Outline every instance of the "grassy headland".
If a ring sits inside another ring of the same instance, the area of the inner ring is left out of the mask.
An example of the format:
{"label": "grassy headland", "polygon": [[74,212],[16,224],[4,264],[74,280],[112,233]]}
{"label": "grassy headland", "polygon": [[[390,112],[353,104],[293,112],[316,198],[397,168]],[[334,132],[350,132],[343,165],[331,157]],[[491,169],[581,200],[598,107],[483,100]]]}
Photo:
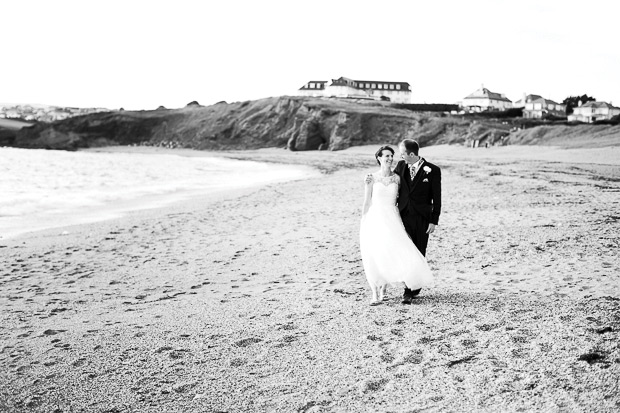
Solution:
{"label": "grassy headland", "polygon": [[450,115],[436,112],[416,112],[384,102],[373,102],[295,97],[276,97],[228,104],[224,102],[205,107],[194,105],[179,109],[162,109],[151,111],[119,111],[88,114],[50,123],[41,123],[19,130],[11,145],[20,147],[74,150],[80,148],[119,145],[142,145],[189,148],[203,150],[237,150],[279,147],[294,150],[341,150],[349,147],[387,142],[394,144],[405,138],[414,138],[424,146],[443,144],[464,144],[477,140],[481,144],[534,144],[579,147],[620,145],[620,126],[611,124],[601,125],[572,124],[545,121],[525,122],[519,117],[502,117]]}

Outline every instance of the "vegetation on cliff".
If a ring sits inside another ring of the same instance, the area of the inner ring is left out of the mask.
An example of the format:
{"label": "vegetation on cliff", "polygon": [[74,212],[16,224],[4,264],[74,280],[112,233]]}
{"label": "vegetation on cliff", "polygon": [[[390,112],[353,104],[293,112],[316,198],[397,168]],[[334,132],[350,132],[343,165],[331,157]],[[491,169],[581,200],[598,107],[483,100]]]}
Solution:
{"label": "vegetation on cliff", "polygon": [[[620,140],[617,127],[612,125],[588,125],[574,126],[564,125],[559,129],[551,122],[523,123],[521,118],[448,115],[441,113],[417,112],[383,102],[354,101],[298,97],[276,97],[228,104],[223,102],[210,106],[189,105],[181,109],[168,110],[164,108],[152,111],[120,111],[89,114],[50,123],[40,123],[20,129],[11,145],[29,148],[69,149],[115,145],[149,145],[191,148],[203,150],[253,149],[267,147],[285,147],[291,150],[339,150],[358,145],[386,143],[395,144],[405,138],[414,138],[424,146],[438,144],[467,143],[477,140],[481,143],[559,144],[558,135],[569,136],[576,142],[593,131],[602,136],[610,136],[608,143]],[[543,128],[535,132],[530,129]]]}

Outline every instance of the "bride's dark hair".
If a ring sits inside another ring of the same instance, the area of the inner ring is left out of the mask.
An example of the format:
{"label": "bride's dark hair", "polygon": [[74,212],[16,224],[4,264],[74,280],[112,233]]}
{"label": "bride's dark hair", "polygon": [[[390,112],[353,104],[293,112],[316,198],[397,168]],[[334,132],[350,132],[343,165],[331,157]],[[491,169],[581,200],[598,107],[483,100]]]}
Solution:
{"label": "bride's dark hair", "polygon": [[379,157],[381,157],[384,150],[387,150],[391,152],[393,156],[395,153],[395,152],[391,147],[386,145],[379,148],[377,152],[375,153],[375,157],[377,161],[377,162],[380,166],[381,164],[379,160]]}

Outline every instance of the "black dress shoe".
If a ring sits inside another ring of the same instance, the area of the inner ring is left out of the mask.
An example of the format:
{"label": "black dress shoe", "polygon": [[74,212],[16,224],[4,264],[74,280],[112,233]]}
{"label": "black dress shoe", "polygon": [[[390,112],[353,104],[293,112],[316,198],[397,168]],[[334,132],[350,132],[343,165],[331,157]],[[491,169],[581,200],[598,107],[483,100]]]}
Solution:
{"label": "black dress shoe", "polygon": [[410,305],[412,302],[413,297],[412,290],[408,289],[410,288],[405,287],[404,291],[403,296],[402,304],[406,304]]}

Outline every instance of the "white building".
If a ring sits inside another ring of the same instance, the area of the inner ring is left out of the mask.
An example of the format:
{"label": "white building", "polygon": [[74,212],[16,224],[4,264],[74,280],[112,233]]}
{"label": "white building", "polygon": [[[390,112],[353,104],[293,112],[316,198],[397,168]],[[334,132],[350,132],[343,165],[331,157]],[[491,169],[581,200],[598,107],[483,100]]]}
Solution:
{"label": "white building", "polygon": [[545,118],[549,116],[562,117],[566,117],[566,106],[549,99],[546,99],[538,95],[527,95],[513,104],[513,107],[518,107],[523,108],[523,118]]}
{"label": "white building", "polygon": [[377,81],[355,80],[344,77],[332,80],[331,84],[327,86],[328,81],[311,81],[307,83],[298,90],[298,94],[304,96],[321,97],[336,97],[383,100],[399,103],[411,103],[411,91],[409,83],[405,82]]}
{"label": "white building", "polygon": [[525,108],[526,103],[529,103],[535,100],[542,98],[540,95],[531,94],[527,95],[524,93],[522,98],[514,102],[513,105],[514,108]]}
{"label": "white building", "polygon": [[509,109],[513,107],[512,102],[503,94],[492,92],[483,86],[481,88],[464,98],[461,104],[462,107],[472,112],[503,110]]}
{"label": "white building", "polygon": [[327,81],[310,81],[301,88],[299,90],[298,94],[302,96],[321,97],[325,95],[325,90]]}
{"label": "white building", "polygon": [[612,106],[611,104],[604,102],[589,101],[589,102],[574,108],[572,114],[568,116],[568,121],[576,121],[590,123],[599,120],[606,120],[620,114],[620,108]]}

